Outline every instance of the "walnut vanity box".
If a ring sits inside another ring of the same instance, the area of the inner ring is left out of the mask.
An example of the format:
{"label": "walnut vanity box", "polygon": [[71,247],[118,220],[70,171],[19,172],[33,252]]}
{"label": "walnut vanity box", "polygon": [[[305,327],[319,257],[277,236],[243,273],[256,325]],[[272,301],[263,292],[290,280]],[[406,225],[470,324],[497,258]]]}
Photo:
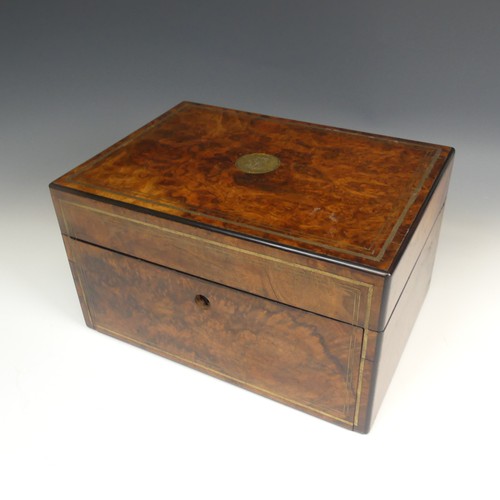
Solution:
{"label": "walnut vanity box", "polygon": [[85,320],[88,326],[326,420],[359,432],[368,432],[398,362],[429,285],[451,169],[453,148],[304,123],[188,102],[184,102],[52,183],[50,188]]}

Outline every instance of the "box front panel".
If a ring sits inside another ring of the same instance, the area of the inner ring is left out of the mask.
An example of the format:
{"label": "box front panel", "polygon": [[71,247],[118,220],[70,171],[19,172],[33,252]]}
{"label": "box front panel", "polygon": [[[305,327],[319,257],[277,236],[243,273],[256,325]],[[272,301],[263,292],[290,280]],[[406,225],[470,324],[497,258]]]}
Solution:
{"label": "box front panel", "polygon": [[83,290],[84,300],[89,312],[91,326],[102,332],[109,334],[322,418],[352,428],[357,417],[358,383],[363,337],[363,329],[268,300],[88,244],[65,238],[77,277]]}
{"label": "box front panel", "polygon": [[[382,278],[339,269],[335,271],[344,271],[344,275],[334,272],[320,263],[307,261],[289,253],[266,248],[262,245],[192,227],[173,221],[135,212],[131,210],[55,191],[54,198],[60,216],[61,228],[64,235],[167,267],[184,272],[289,305],[362,327],[373,327],[377,321],[377,290],[382,290]],[[377,286],[370,284],[370,277]]]}

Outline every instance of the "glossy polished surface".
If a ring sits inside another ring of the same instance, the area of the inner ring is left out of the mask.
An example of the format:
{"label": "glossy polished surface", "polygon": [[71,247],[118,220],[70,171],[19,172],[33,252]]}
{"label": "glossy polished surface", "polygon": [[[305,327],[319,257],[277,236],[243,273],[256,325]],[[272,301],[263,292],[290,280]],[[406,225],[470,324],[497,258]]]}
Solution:
{"label": "glossy polished surface", "polygon": [[75,258],[74,269],[78,282],[82,283],[83,298],[88,308],[89,326],[169,358],[328,420],[351,428],[355,424],[358,380],[362,340],[362,329],[238,291],[172,270],[77,241],[68,239],[71,258]]}
{"label": "glossy polished surface", "polygon": [[[204,105],[184,102],[110,148],[59,179],[54,185],[147,209],[211,228],[218,228],[293,248],[372,267],[385,272],[390,269],[442,172],[450,162],[453,152],[452,148],[361,133]],[[256,175],[240,171],[235,164],[241,155],[263,153],[276,156],[281,163],[276,170]]]}

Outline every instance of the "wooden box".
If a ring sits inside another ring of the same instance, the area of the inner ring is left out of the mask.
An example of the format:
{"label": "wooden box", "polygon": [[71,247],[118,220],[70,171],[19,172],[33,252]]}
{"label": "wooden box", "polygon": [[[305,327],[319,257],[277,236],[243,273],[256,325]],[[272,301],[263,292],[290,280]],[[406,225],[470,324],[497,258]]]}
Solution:
{"label": "wooden box", "polygon": [[293,121],[188,102],[184,102],[52,183],[50,188],[85,320],[88,326],[326,420],[360,432],[367,433],[388,386],[429,285],[451,169],[453,148]]}

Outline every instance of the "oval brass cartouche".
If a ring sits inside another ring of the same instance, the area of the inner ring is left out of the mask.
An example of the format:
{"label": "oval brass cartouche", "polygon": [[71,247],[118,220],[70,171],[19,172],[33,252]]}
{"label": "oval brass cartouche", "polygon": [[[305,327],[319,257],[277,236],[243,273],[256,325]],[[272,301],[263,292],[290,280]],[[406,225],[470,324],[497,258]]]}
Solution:
{"label": "oval brass cartouche", "polygon": [[241,171],[251,174],[261,174],[271,172],[277,169],[280,165],[280,161],[278,157],[265,153],[253,153],[249,154],[246,154],[238,158],[235,163],[237,168]]}

